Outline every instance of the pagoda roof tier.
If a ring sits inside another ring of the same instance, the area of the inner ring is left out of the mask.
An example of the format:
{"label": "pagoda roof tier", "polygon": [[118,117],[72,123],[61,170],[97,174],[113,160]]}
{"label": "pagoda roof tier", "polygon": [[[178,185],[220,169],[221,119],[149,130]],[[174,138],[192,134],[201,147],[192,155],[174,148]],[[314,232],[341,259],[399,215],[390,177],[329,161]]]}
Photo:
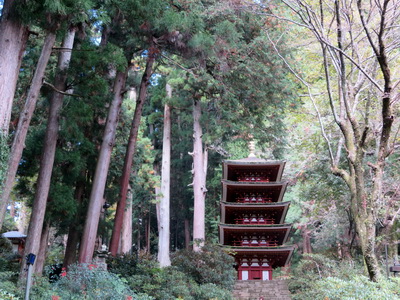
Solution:
{"label": "pagoda roof tier", "polygon": [[258,258],[256,259],[261,259],[265,258],[271,266],[272,268],[283,267],[288,264],[293,254],[294,248],[293,246],[268,247],[259,247],[255,248],[247,247],[246,248],[242,247],[241,248],[224,246],[225,249],[229,250],[236,259],[236,260],[249,259]]}
{"label": "pagoda roof tier", "polygon": [[[271,203],[260,203],[249,205],[246,203],[237,203],[221,202],[221,223],[234,224],[244,224],[243,217],[247,216],[249,218],[253,216],[257,216],[257,220],[258,224],[279,224],[283,223],[286,217],[287,212],[290,205],[290,200],[285,202]],[[247,225],[255,223],[250,219]],[[242,220],[238,219],[242,218]]]}
{"label": "pagoda roof tier", "polygon": [[287,186],[287,182],[274,182],[276,183],[268,182],[239,182],[224,180],[222,180],[223,191],[222,194],[222,201],[225,202],[248,203],[249,204],[275,202],[281,202]]}
{"label": "pagoda roof tier", "polygon": [[239,245],[241,246],[248,245],[251,247],[258,247],[266,243],[266,245],[273,245],[278,246],[286,243],[293,224],[285,224],[263,225],[250,225],[224,224],[220,224],[219,227],[220,243],[223,245]]}
{"label": "pagoda roof tier", "polygon": [[[281,181],[283,170],[286,162],[282,161],[269,161],[253,157],[249,157],[244,159],[236,160],[225,160],[223,163],[223,179],[234,181],[245,181],[244,175],[247,173],[248,175],[258,173],[258,180],[273,182]],[[250,181],[249,177],[246,181]]]}

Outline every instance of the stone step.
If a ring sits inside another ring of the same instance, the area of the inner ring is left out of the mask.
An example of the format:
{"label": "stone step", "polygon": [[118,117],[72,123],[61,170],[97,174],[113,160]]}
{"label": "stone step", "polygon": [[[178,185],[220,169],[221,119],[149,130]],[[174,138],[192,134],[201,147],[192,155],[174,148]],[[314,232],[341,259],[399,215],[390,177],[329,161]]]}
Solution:
{"label": "stone step", "polygon": [[273,280],[269,281],[253,280],[246,281],[237,281],[234,287],[233,292],[233,299],[238,300],[276,300],[289,300],[291,299],[287,284],[285,280]]}

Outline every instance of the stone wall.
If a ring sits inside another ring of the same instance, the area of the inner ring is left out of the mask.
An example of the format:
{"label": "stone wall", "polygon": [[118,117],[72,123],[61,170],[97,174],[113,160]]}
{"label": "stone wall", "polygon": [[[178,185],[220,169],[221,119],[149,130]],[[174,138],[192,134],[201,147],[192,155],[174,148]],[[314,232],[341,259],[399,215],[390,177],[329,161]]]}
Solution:
{"label": "stone wall", "polygon": [[286,280],[273,280],[269,281],[251,280],[246,281],[237,281],[234,288],[233,293],[233,299],[238,300],[289,300],[291,299],[289,290],[288,289]]}

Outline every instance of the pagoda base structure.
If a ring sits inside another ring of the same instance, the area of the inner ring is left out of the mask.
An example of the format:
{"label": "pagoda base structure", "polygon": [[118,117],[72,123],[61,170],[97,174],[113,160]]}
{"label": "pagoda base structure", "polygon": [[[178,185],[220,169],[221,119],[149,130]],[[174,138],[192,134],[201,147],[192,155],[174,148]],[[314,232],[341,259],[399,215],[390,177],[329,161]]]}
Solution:
{"label": "pagoda base structure", "polygon": [[247,158],[242,160],[224,161],[224,171],[222,183],[223,189],[221,204],[221,222],[219,226],[219,234],[220,244],[235,257],[238,280],[273,280],[273,269],[287,266],[293,254],[293,246],[285,246],[291,230],[291,224],[285,224],[284,222],[290,203],[282,201],[287,184],[281,180],[285,162],[270,162],[255,158]]}

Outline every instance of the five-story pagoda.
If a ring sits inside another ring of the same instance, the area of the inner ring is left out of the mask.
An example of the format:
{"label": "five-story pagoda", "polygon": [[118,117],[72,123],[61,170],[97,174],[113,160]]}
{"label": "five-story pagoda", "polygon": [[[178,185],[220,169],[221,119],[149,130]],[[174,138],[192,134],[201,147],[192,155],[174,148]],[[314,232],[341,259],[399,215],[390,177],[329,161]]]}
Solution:
{"label": "five-story pagoda", "polygon": [[285,162],[271,162],[257,158],[252,155],[247,158],[239,160],[226,160],[223,164],[223,178],[222,182],[223,190],[221,202],[221,222],[219,227],[220,243],[234,255],[236,262],[239,280],[272,280],[272,269],[287,265],[293,253],[293,247],[284,245],[287,241],[292,225],[284,223],[290,202],[282,202],[287,183],[281,181]]}

